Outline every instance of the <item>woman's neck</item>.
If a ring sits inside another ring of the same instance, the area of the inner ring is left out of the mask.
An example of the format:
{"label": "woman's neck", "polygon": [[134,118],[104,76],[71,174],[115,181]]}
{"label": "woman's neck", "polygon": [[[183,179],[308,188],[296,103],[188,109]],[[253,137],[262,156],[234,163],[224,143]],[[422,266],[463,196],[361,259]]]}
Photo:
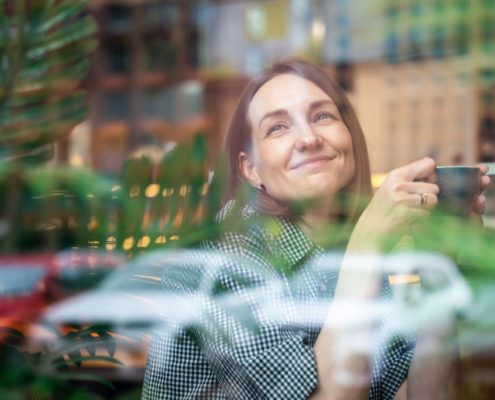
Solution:
{"label": "woman's neck", "polygon": [[333,202],[326,199],[323,201],[314,202],[302,216],[300,227],[314,242],[321,243],[325,241],[325,235],[332,220],[335,220],[336,215],[338,214],[335,209]]}

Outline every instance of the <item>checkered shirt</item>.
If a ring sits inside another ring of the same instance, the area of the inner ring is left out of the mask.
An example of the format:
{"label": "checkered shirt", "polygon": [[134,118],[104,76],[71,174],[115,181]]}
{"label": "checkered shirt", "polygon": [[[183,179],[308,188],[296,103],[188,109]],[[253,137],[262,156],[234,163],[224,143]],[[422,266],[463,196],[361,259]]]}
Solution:
{"label": "checkered shirt", "polygon": [[[143,399],[307,399],[319,384],[313,347],[323,324],[326,312],[313,310],[311,305],[323,299],[329,304],[338,278],[338,271],[316,274],[309,265],[324,253],[295,224],[283,219],[275,218],[260,220],[256,211],[250,205],[237,212],[230,201],[218,216],[220,222],[240,212],[240,220],[247,222],[245,231],[234,230],[225,232],[221,240],[204,243],[205,252],[194,252],[176,268],[165,268],[162,277],[163,288],[194,299],[194,324],[183,317],[191,311],[180,304],[170,304],[170,310],[162,310],[166,324],[154,335],[149,350],[142,395]],[[414,337],[394,334],[391,323],[384,317],[378,331],[384,345],[377,350],[374,360],[369,399],[392,399],[407,375],[414,349]],[[213,290],[206,297],[199,288],[198,281],[210,280]],[[229,255],[228,262],[214,260],[220,253]],[[384,297],[391,294],[384,278]],[[302,300],[307,308],[293,307]],[[275,321],[268,309],[277,310]],[[217,269],[204,266],[222,264]],[[297,319],[312,322],[300,324]],[[281,303],[281,297],[289,300]]]}

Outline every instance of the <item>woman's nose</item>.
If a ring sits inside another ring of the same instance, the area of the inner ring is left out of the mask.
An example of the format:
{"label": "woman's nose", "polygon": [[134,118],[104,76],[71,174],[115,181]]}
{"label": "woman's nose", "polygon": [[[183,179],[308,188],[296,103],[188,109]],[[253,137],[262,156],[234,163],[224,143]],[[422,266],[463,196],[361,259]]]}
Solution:
{"label": "woman's nose", "polygon": [[300,133],[298,137],[296,147],[299,151],[308,149],[317,148],[323,144],[323,140],[321,136],[313,130],[309,124],[305,124],[300,127]]}

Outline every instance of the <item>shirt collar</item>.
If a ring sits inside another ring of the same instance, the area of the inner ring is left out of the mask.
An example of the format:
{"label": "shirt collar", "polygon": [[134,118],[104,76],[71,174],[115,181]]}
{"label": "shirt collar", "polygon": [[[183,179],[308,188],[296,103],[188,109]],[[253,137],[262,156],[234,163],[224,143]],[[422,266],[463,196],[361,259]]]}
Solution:
{"label": "shirt collar", "polygon": [[263,237],[268,248],[268,257],[275,258],[271,261],[285,274],[290,274],[295,272],[312,256],[321,250],[302,230],[297,224],[284,218],[264,215],[260,213],[250,205],[246,205],[242,211],[243,218],[250,219],[260,232]]}

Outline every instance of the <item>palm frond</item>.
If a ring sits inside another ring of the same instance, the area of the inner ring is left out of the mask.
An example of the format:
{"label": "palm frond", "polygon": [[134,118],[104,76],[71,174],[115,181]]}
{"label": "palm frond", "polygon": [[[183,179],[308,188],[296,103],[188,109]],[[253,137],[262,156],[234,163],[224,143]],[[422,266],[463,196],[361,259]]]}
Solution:
{"label": "palm frond", "polygon": [[0,158],[5,161],[33,156],[50,157],[51,151],[41,151],[69,133],[72,128],[86,117],[85,92],[80,88],[82,80],[89,70],[91,53],[97,45],[94,35],[96,27],[92,18],[85,10],[89,0],[31,1],[18,1],[14,3],[4,0],[0,0],[0,148]]}

